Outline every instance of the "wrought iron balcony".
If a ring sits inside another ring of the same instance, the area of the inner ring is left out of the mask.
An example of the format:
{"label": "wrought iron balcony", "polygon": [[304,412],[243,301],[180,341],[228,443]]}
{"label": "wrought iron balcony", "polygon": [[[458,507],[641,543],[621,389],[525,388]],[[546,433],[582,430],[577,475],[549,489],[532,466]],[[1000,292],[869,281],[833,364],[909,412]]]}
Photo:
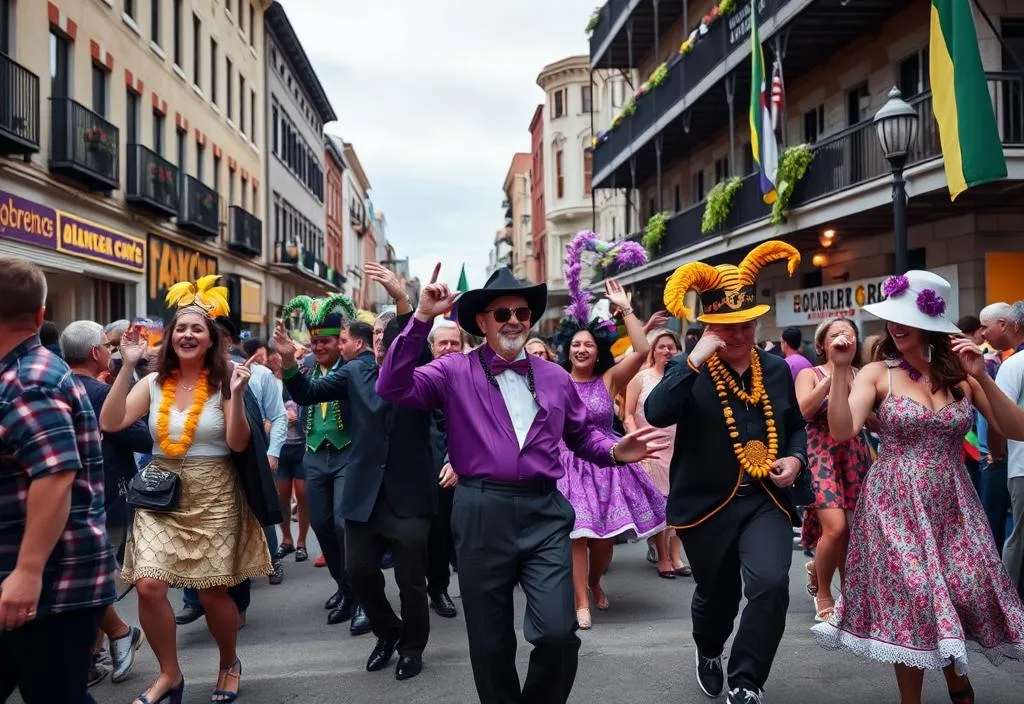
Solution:
{"label": "wrought iron balcony", "polygon": [[52,172],[68,177],[93,190],[106,191],[119,189],[119,129],[99,115],[70,98],[51,98],[51,149],[49,167]]}
{"label": "wrought iron balcony", "polygon": [[279,242],[275,245],[274,252],[275,263],[285,266],[306,281],[312,281],[322,286],[326,285],[340,290],[344,282],[344,277],[337,271],[318,258],[313,251],[306,250],[296,244],[291,246]]}
{"label": "wrought iron balcony", "polygon": [[239,206],[230,206],[229,211],[229,235],[228,246],[232,249],[251,256],[257,257],[262,256],[263,244],[262,221]]}
{"label": "wrought iron balcony", "polygon": [[127,173],[125,193],[126,200],[130,205],[163,217],[172,217],[178,215],[180,195],[179,190],[179,172],[176,166],[152,150],[140,144],[129,144],[127,148]]}
{"label": "wrought iron balcony", "polygon": [[183,183],[178,218],[178,227],[204,237],[214,237],[219,235],[220,227],[219,217],[220,205],[220,198],[217,192],[207,186],[194,177],[185,175]]}
{"label": "wrought iron balcony", "polygon": [[39,77],[4,54],[0,52],[0,154],[7,155],[21,154],[27,158],[31,154],[39,151],[40,114]]}

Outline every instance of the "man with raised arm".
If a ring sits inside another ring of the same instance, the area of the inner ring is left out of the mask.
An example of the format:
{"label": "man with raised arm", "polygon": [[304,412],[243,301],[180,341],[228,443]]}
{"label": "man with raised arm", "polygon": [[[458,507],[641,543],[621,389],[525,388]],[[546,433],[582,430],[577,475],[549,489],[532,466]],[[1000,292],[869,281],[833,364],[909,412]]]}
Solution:
{"label": "man with raised arm", "polygon": [[[662,447],[648,443],[649,429],[617,440],[587,426],[585,408],[567,372],[552,362],[526,356],[524,348],[531,327],[541,318],[546,306],[546,284],[525,285],[506,268],[494,272],[483,288],[464,293],[458,301],[458,322],[467,333],[487,339],[484,345],[468,354],[448,354],[424,366],[416,366],[435,317],[448,312],[457,298],[446,284],[436,282],[440,263],[423,291],[412,321],[390,347],[377,382],[378,395],[397,404],[427,410],[442,409],[449,427],[459,429],[449,437],[449,459],[459,478],[451,517],[474,676],[481,704],[565,704],[576,676],[579,646],[571,574],[571,532],[574,510],[556,489],[556,480],[563,472],[558,453],[560,439],[584,458],[602,465],[640,461]],[[534,645],[526,681],[520,685],[515,663],[516,641],[513,620],[513,589],[518,582],[527,598],[524,637]]]}

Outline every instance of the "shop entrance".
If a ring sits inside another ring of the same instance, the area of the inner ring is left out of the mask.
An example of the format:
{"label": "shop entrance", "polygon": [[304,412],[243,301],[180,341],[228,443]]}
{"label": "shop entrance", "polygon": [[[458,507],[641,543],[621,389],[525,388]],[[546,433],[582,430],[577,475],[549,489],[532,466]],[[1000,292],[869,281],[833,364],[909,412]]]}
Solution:
{"label": "shop entrance", "polygon": [[104,325],[115,320],[129,317],[128,293],[126,284],[97,279],[82,275],[63,272],[46,271],[46,276],[48,288],[45,317],[62,328],[74,320],[91,320]]}

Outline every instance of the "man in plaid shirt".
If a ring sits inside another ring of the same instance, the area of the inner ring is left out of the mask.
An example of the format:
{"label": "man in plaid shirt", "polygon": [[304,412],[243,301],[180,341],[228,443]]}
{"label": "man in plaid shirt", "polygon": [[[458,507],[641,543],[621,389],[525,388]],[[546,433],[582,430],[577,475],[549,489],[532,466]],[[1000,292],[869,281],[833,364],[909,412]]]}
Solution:
{"label": "man in plaid shirt", "polygon": [[115,597],[113,553],[105,533],[102,451],[97,421],[86,394],[63,361],[41,345],[37,333],[42,323],[47,290],[44,274],[36,265],[24,260],[0,257],[0,630],[0,701],[5,701],[17,687],[25,704],[80,704],[91,700],[86,692],[86,677],[91,661],[91,648],[102,614]]}

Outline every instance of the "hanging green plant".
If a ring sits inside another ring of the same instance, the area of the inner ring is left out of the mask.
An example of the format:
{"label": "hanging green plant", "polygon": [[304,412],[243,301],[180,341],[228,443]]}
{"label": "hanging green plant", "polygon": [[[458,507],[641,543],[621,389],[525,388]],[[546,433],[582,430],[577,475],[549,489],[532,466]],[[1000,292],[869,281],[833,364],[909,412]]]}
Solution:
{"label": "hanging green plant", "polygon": [[724,226],[730,214],[734,197],[744,181],[739,177],[733,177],[715,185],[707,195],[701,226],[702,234],[710,234]]}
{"label": "hanging green plant", "polygon": [[636,111],[637,107],[635,101],[631,99],[623,105],[622,112],[619,114],[623,117],[631,117]]}
{"label": "hanging green plant", "polygon": [[668,69],[667,62],[664,62],[658,66],[650,76],[647,81],[648,87],[653,88],[659,86],[666,80],[668,73]]}
{"label": "hanging green plant", "polygon": [[776,180],[777,186],[777,198],[773,204],[770,222],[777,225],[785,221],[789,212],[788,205],[796,186],[804,177],[815,154],[807,143],[786,148],[780,157]]}
{"label": "hanging green plant", "polygon": [[601,7],[597,7],[593,12],[585,28],[585,31],[588,36],[592,35],[600,23],[600,15]]}
{"label": "hanging green plant", "polygon": [[652,259],[658,253],[667,230],[667,222],[671,214],[667,211],[662,211],[651,216],[645,227],[642,239],[642,244]]}

